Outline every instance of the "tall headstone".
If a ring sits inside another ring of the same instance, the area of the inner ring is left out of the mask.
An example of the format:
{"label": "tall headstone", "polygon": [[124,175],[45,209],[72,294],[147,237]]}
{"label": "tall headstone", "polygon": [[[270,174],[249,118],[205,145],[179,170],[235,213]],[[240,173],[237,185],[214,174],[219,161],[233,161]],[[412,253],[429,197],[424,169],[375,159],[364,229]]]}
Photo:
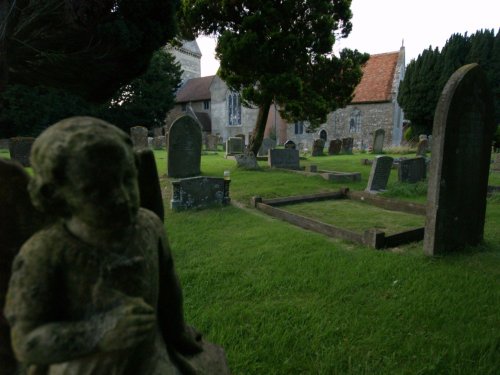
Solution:
{"label": "tall headstone", "polygon": [[202,145],[202,134],[201,129],[197,121],[191,116],[186,115],[178,118],[172,125],[169,132],[168,153],[168,177],[181,178],[196,176],[200,174],[201,153]]}
{"label": "tall headstone", "polygon": [[218,140],[218,136],[210,134],[208,134],[205,139],[205,147],[207,151],[217,151]]}
{"label": "tall headstone", "polygon": [[297,148],[296,143],[291,140],[287,140],[284,144],[284,148],[287,149],[293,149],[295,150]]}
{"label": "tall headstone", "polygon": [[392,166],[394,158],[387,156],[376,156],[372,166],[366,190],[370,192],[375,192],[380,191],[386,189]]}
{"label": "tall headstone", "polygon": [[272,149],[269,151],[268,162],[269,166],[276,168],[293,169],[297,170],[300,168],[300,164],[299,151],[295,149]]}
{"label": "tall headstone", "polygon": [[372,151],[373,149],[373,153],[379,154],[383,152],[383,148],[385,135],[385,130],[383,129],[377,129],[374,133],[373,146]]}
{"label": "tall headstone", "polygon": [[424,244],[424,252],[428,255],[452,252],[470,245],[475,246],[483,240],[486,205],[487,186],[489,173],[491,144],[494,128],[494,110],[493,97],[482,69],[476,64],[469,64],[460,68],[450,77],[441,94],[434,114],[432,153],[427,200],[427,210]]}
{"label": "tall headstone", "polygon": [[401,159],[399,163],[398,174],[398,179],[400,182],[415,183],[425,179],[427,166],[426,165],[426,159],[423,157],[416,157],[418,158]]}
{"label": "tall headstone", "polygon": [[30,137],[15,137],[10,139],[9,146],[9,150],[11,159],[18,161],[20,163],[25,167],[30,167],[30,158],[31,148],[36,138]]}
{"label": "tall headstone", "polygon": [[130,133],[134,148],[138,149],[147,148],[149,147],[148,138],[148,132],[147,128],[140,126],[136,126],[131,128],[130,129]]}
{"label": "tall headstone", "polygon": [[226,142],[226,156],[231,155],[242,154],[244,151],[244,142],[241,137],[229,137]]}
{"label": "tall headstone", "polygon": [[429,145],[427,137],[422,139],[420,139],[418,144],[417,149],[416,155],[419,156],[425,157],[426,156],[429,149]]}
{"label": "tall headstone", "polygon": [[328,152],[329,155],[336,155],[340,154],[341,149],[342,145],[342,141],[339,139],[335,139],[331,141],[330,142]]}
{"label": "tall headstone", "polygon": [[352,154],[353,148],[353,138],[349,137],[347,138],[342,138],[342,149],[341,149],[343,154]]}
{"label": "tall headstone", "polygon": [[323,152],[325,144],[325,140],[321,138],[320,138],[313,140],[312,154],[310,155],[315,156],[319,156],[323,155]]}
{"label": "tall headstone", "polygon": [[275,147],[276,143],[273,139],[269,138],[264,138],[262,142],[261,146],[258,152],[258,156],[267,156],[269,150]]}

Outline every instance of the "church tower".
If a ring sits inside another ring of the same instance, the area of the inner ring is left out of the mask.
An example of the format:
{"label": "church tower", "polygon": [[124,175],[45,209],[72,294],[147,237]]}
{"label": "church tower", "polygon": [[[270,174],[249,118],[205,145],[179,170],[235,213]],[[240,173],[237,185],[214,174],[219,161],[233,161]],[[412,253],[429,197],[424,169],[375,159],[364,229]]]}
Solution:
{"label": "church tower", "polygon": [[177,62],[181,65],[182,73],[182,81],[181,86],[185,84],[189,79],[201,77],[201,59],[202,55],[196,40],[191,41],[183,41],[182,46],[178,47],[167,46],[170,53],[174,55]]}

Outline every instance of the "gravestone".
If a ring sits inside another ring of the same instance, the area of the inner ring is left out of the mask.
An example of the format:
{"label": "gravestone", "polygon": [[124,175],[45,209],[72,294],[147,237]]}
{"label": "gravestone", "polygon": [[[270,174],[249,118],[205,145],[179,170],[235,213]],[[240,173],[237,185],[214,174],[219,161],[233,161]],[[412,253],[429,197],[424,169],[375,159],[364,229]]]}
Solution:
{"label": "gravestone", "polygon": [[287,140],[284,144],[284,148],[287,149],[291,149],[295,150],[296,148],[296,143],[291,140]]}
{"label": "gravestone", "polygon": [[240,138],[242,139],[243,147],[245,146],[245,135],[243,134],[238,134],[236,135],[235,136],[235,137]]}
{"label": "gravestone", "polygon": [[252,151],[247,151],[249,152],[245,152],[242,154],[238,154],[234,156],[237,163],[237,167],[240,168],[250,170],[256,170],[260,169],[255,156]]}
{"label": "gravestone", "polygon": [[172,181],[172,190],[171,208],[177,211],[189,209],[199,209],[217,205],[226,205],[230,203],[229,190],[230,180],[228,179],[213,177],[198,176],[198,177],[187,178],[177,181]]}
{"label": "gravestone", "polygon": [[495,158],[492,165],[492,170],[496,171],[500,171],[500,153],[496,153],[498,154],[495,154]]}
{"label": "gravestone", "polygon": [[268,162],[269,166],[276,168],[293,169],[297,170],[300,168],[299,155],[299,151],[294,149],[272,149],[269,151]]}
{"label": "gravestone", "polygon": [[320,138],[313,140],[312,154],[310,155],[315,156],[319,156],[323,155],[323,152],[325,144],[325,140],[321,138]]}
{"label": "gravestone", "polygon": [[336,155],[340,154],[341,149],[342,145],[342,141],[339,139],[335,139],[331,141],[330,142],[328,152],[329,155]]}
{"label": "gravestone", "polygon": [[197,121],[190,116],[186,115],[178,118],[172,125],[169,132],[168,155],[168,176],[175,178],[184,178],[200,175],[201,152],[202,146],[202,134],[201,129]]}
{"label": "gravestone", "polygon": [[416,155],[419,156],[425,157],[427,154],[429,147],[428,140],[426,137],[425,139],[421,139],[418,144],[417,149]]}
{"label": "gravestone", "polygon": [[398,175],[398,179],[400,182],[415,183],[425,179],[426,177],[426,169],[427,171],[426,161],[424,157],[416,157],[418,158],[402,159],[399,162]]}
{"label": "gravestone", "polygon": [[133,145],[135,149],[147,148],[149,147],[148,136],[148,132],[147,128],[140,126],[130,127],[130,133]]}
{"label": "gravestone", "polygon": [[425,140],[428,139],[427,135],[425,134],[420,134],[419,137],[419,141]]}
{"label": "gravestone", "polygon": [[484,73],[477,64],[469,64],[460,68],[450,77],[441,94],[434,114],[432,156],[430,168],[427,201],[427,211],[424,244],[424,252],[428,255],[452,252],[470,246],[478,245],[483,238],[490,159],[491,143],[495,125],[493,97]]}
{"label": "gravestone", "polygon": [[347,138],[342,138],[342,146],[341,150],[343,154],[352,154],[353,148],[353,138],[349,137]]}
{"label": "gravestone", "polygon": [[218,138],[216,135],[208,134],[205,139],[205,147],[207,151],[217,151],[218,139]]}
{"label": "gravestone", "polygon": [[383,129],[377,129],[374,133],[373,145],[372,152],[378,154],[382,153],[383,152],[383,148],[385,135],[385,130]]}
{"label": "gravestone", "polygon": [[152,144],[152,148],[159,150],[161,150],[165,149],[166,145],[166,140],[165,136],[157,136],[153,138]]}
{"label": "gravestone", "polygon": [[372,166],[367,186],[366,191],[371,192],[375,192],[387,189],[386,188],[393,162],[393,158],[388,156],[376,156]]}
{"label": "gravestone", "polygon": [[261,146],[258,152],[258,156],[267,156],[269,150],[275,147],[276,143],[273,139],[269,138],[264,138],[262,142]]}
{"label": "gravestone", "polygon": [[429,135],[427,139],[428,141],[428,151],[430,152],[432,148],[432,135]]}
{"label": "gravestone", "polygon": [[226,156],[241,154],[244,152],[244,139],[243,141],[241,137],[231,137],[227,139],[226,144]]}
{"label": "gravestone", "polygon": [[25,167],[30,167],[30,155],[32,146],[36,138],[30,137],[15,137],[10,139],[9,146],[9,150],[11,159],[15,160]]}

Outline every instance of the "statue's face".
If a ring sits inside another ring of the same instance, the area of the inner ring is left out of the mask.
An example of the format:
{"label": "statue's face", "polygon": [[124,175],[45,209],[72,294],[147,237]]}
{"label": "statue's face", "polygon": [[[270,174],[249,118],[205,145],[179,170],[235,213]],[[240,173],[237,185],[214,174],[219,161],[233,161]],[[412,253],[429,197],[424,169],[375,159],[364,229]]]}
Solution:
{"label": "statue's face", "polygon": [[132,150],[123,143],[115,142],[104,143],[87,146],[84,151],[72,156],[66,171],[67,180],[63,189],[65,199],[69,205],[72,216],[77,218],[89,226],[101,229],[121,228],[134,222],[139,206],[139,192],[137,178],[137,172],[134,157]]}

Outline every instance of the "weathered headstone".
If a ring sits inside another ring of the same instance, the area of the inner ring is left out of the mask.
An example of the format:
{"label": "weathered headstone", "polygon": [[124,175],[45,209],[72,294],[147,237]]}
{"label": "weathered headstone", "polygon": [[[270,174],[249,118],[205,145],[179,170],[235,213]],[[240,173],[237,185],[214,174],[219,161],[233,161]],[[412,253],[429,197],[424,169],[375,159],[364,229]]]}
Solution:
{"label": "weathered headstone", "polygon": [[140,126],[130,127],[130,133],[134,148],[140,149],[143,148],[147,148],[149,147],[148,138],[148,132],[147,128]]}
{"label": "weathered headstone", "polygon": [[417,149],[416,155],[419,156],[425,157],[426,156],[429,149],[428,139],[426,137],[425,139],[421,139],[418,144]]}
{"label": "weathered headstone", "polygon": [[202,146],[202,136],[201,129],[197,121],[190,116],[185,115],[177,119],[172,125],[169,132],[168,155],[168,176],[175,178],[184,178],[200,175],[201,152]]}
{"label": "weathered headstone", "polygon": [[152,147],[153,148],[158,150],[162,150],[166,148],[166,141],[165,136],[158,136],[153,138]]}
{"label": "weathered headstone", "polygon": [[393,162],[393,158],[388,156],[376,156],[372,166],[366,190],[370,192],[374,192],[383,190],[387,189],[386,188]]}
{"label": "weathered headstone", "polygon": [[249,152],[244,152],[243,154],[239,154],[235,155],[235,159],[237,163],[237,167],[239,168],[251,170],[255,170],[260,169],[255,156],[252,151],[247,151]]}
{"label": "weathered headstone", "polygon": [[383,129],[377,129],[374,133],[373,145],[372,152],[378,154],[382,153],[383,152],[383,148],[385,135],[385,130]]}
{"label": "weathered headstone", "polygon": [[353,138],[349,137],[347,138],[342,138],[342,147],[341,149],[343,154],[352,154],[353,148]]}
{"label": "weathered headstone", "polygon": [[261,146],[258,152],[258,156],[267,156],[269,150],[275,147],[276,143],[273,139],[269,138],[264,138],[262,142]]}
{"label": "weathered headstone", "polygon": [[331,141],[330,142],[328,152],[329,155],[336,155],[340,154],[341,149],[342,145],[342,141],[339,139],[335,139]]}
{"label": "weathered headstone", "polygon": [[294,142],[291,140],[287,140],[284,144],[284,148],[287,149],[293,149],[295,150],[297,148],[295,142]]}
{"label": "weathered headstone", "polygon": [[271,149],[269,152],[268,163],[270,167],[278,168],[291,169],[300,169],[300,164],[299,151],[294,149]]}
{"label": "weathered headstone", "polygon": [[226,205],[230,203],[229,188],[230,180],[216,177],[212,177],[198,176],[199,177],[188,178],[172,182],[173,189],[171,203],[171,209],[178,211],[188,209],[199,209],[215,205]]}
{"label": "weathered headstone", "polygon": [[227,139],[226,144],[226,156],[231,155],[242,154],[244,151],[244,142],[241,137],[231,137]]}
{"label": "weathered headstone", "polygon": [[495,124],[493,97],[484,73],[477,64],[469,64],[458,69],[450,78],[443,89],[436,108],[432,133],[433,141],[427,200],[427,211],[424,244],[424,251],[428,256],[455,251],[470,245],[475,246],[483,240],[486,205],[486,200],[490,161],[491,143]]}
{"label": "weathered headstone", "polygon": [[216,135],[208,134],[205,139],[205,147],[207,151],[217,151],[218,139],[218,138]]}
{"label": "weathered headstone", "polygon": [[20,163],[25,167],[30,167],[30,155],[32,146],[36,138],[30,137],[15,137],[10,139],[9,146],[9,150],[11,159],[18,161]]}
{"label": "weathered headstone", "polygon": [[313,140],[312,154],[310,155],[315,156],[319,156],[323,155],[323,151],[324,149],[325,143],[324,139],[320,138]]}
{"label": "weathered headstone", "polygon": [[419,157],[415,158],[405,159],[399,161],[398,175],[398,179],[400,182],[415,183],[425,179],[427,166],[426,165],[426,159],[423,157]]}

